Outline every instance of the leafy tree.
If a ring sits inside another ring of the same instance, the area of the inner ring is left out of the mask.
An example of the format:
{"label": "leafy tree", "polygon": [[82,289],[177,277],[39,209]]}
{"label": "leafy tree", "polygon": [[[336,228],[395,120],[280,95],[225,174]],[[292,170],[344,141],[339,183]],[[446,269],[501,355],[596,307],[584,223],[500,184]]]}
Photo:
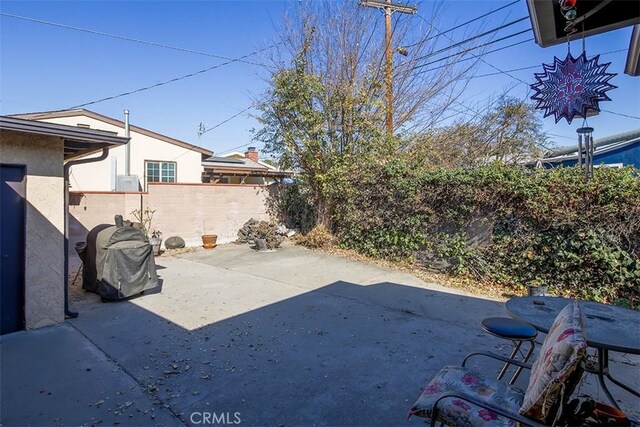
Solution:
{"label": "leafy tree", "polygon": [[532,105],[515,98],[503,96],[498,99],[494,106],[472,120],[463,122],[457,122],[450,126],[429,131],[415,137],[411,147],[416,157],[423,158],[426,164],[435,167],[453,168],[485,165],[497,160],[507,164],[517,164],[526,159],[537,157],[547,144],[547,138],[543,131],[541,118]]}
{"label": "leafy tree", "polygon": [[[334,168],[365,155],[381,159],[399,149],[399,139],[385,136],[384,71],[384,45],[380,14],[375,11],[358,7],[356,2],[311,2],[300,7],[291,19],[287,20],[269,78],[269,89],[256,104],[261,114],[257,117],[261,127],[253,137],[264,144],[264,150],[280,160],[281,166],[297,170],[316,208],[319,221],[330,228],[331,207],[327,195],[327,174]],[[461,77],[468,73],[474,62],[461,66],[454,64],[457,59],[455,54],[440,64],[436,72],[425,73],[418,66],[435,51],[437,37],[431,24],[424,32],[415,33],[416,22],[407,17],[402,21],[396,16],[394,24],[394,40],[400,44],[411,36],[414,40],[409,50],[402,49],[408,56],[394,68],[394,115],[397,128],[419,127],[435,114],[440,114],[459,94],[465,84]]]}
{"label": "leafy tree", "polygon": [[258,119],[262,127],[255,135],[256,139],[265,143],[265,151],[279,157],[281,166],[303,173],[298,177],[308,186],[311,198],[316,207],[320,221],[326,224],[329,220],[329,209],[323,189],[324,176],[338,158],[346,153],[355,151],[356,144],[346,144],[334,129],[330,129],[331,116],[335,113],[333,105],[327,99],[327,91],[318,77],[305,72],[305,60],[303,51],[298,57],[293,68],[279,70],[272,76],[272,85],[268,93],[266,102],[262,102],[258,107],[264,112]]}

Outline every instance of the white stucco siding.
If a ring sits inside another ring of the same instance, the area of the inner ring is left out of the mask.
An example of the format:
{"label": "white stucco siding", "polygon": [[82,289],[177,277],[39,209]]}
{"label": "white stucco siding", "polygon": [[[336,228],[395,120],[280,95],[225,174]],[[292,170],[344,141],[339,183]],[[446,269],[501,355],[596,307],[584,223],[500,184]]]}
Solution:
{"label": "white stucco siding", "polygon": [[[176,162],[176,182],[181,183],[202,183],[202,155],[198,152],[185,148],[151,138],[144,135],[132,135],[132,139],[135,138],[135,151],[133,144],[131,154],[131,168],[132,174],[138,174],[143,184],[145,174],[144,169],[145,161],[171,161]],[[134,164],[139,172],[134,172]]]}
{"label": "white stucco siding", "polygon": [[[124,174],[124,151],[123,147],[118,147],[110,149],[108,158],[102,161],[83,165],[77,165],[70,168],[69,178],[71,191],[112,191],[111,163],[114,156],[117,160],[117,174]],[[97,157],[102,153],[98,153],[87,157]]]}
{"label": "white stucco siding", "polygon": [[[176,162],[176,182],[183,183],[200,183],[203,169],[201,164],[202,156],[199,152],[139,133],[132,130],[130,134],[131,154],[130,173],[139,177],[140,188],[144,189],[145,179],[145,161]],[[114,157],[117,161],[117,175],[125,175],[125,147],[118,147],[111,150],[108,158],[102,161],[85,165],[78,165],[71,168],[70,182],[72,191],[111,191],[112,161]],[[124,129],[120,127],[87,116],[76,116],[70,117],[45,119],[41,121],[75,126],[79,124],[88,125],[91,129],[95,129],[115,132],[120,136],[124,136]]]}
{"label": "white stucco siding", "polygon": [[64,320],[64,211],[63,178],[63,141],[59,138],[5,131],[0,132],[2,162],[26,165],[26,202],[25,265],[25,317],[27,330],[59,323]]}

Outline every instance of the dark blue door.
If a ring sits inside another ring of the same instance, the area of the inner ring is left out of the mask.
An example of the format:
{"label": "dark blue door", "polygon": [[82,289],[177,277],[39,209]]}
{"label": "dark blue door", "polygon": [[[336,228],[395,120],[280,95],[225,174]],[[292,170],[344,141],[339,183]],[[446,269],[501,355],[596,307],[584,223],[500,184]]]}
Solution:
{"label": "dark blue door", "polygon": [[0,296],[0,335],[24,329],[24,314],[25,240],[25,195],[26,189],[25,174],[26,170],[24,166],[0,164],[0,194]]}

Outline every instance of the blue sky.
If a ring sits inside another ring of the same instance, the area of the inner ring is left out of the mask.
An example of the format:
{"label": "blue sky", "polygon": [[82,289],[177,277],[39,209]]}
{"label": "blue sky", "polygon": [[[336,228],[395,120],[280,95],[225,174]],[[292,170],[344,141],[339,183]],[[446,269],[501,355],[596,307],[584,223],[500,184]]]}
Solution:
{"label": "blue sky", "polygon": [[[1,114],[8,114],[62,109],[147,86],[222,63],[221,59],[131,42],[2,16],[0,20],[1,52]],[[71,1],[21,2],[1,1],[2,12],[235,58],[268,46],[274,41],[285,10],[295,5],[297,1],[241,1],[159,1]],[[258,124],[247,112],[197,139],[200,121],[211,127],[246,108],[266,89],[265,70],[259,66],[236,62],[196,76],[132,95],[91,105],[86,108],[120,119],[124,108],[131,110],[131,123],[223,153],[238,146],[251,144],[251,129]],[[640,79],[623,74],[626,51],[603,56],[600,61],[613,62],[608,71],[618,73],[611,82],[619,88],[608,92],[613,101],[601,103],[601,108],[615,112],[640,117]],[[532,41],[513,48],[487,55],[484,59],[496,67],[507,70],[552,62],[554,54],[562,58],[566,55],[566,45],[542,49]],[[473,79],[461,99],[467,106],[481,103],[511,87],[509,94],[523,99],[529,90],[527,86],[504,74]],[[438,20],[438,29],[442,31],[511,1],[446,1]],[[628,48],[631,30],[627,28],[588,38],[586,44],[588,56]],[[603,112],[598,116],[590,118],[588,123],[595,128],[594,137],[640,128],[640,120]],[[569,125],[563,120],[557,124],[551,117],[544,119],[545,128],[560,146],[573,144],[580,119]],[[486,29],[528,15],[523,1],[488,17],[482,25]],[[531,84],[539,68],[509,73]],[[497,34],[498,38],[526,28],[531,24],[526,20]],[[477,75],[497,72],[488,65],[479,64]],[[497,47],[532,37],[526,34],[492,46]],[[421,3],[420,13],[429,19],[430,3]],[[464,39],[462,30],[448,34],[455,40]],[[579,42],[573,42],[571,51],[576,55],[581,47]],[[263,61],[265,57],[258,55],[247,60]],[[418,17],[402,16],[416,21],[416,26],[421,25]],[[362,9],[364,14],[376,12]]]}

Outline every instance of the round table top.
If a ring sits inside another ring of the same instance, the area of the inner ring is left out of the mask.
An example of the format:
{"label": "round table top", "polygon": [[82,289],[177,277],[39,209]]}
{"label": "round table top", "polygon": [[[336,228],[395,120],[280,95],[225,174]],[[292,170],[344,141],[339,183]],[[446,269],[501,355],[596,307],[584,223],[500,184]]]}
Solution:
{"label": "round table top", "polygon": [[[584,318],[587,344],[592,347],[633,354],[640,354],[640,312],[633,310],[607,304],[580,300],[580,307]],[[506,304],[507,310],[512,317],[529,323],[546,334],[560,311],[573,300],[567,298],[538,296],[536,297],[518,297],[510,299]]]}

